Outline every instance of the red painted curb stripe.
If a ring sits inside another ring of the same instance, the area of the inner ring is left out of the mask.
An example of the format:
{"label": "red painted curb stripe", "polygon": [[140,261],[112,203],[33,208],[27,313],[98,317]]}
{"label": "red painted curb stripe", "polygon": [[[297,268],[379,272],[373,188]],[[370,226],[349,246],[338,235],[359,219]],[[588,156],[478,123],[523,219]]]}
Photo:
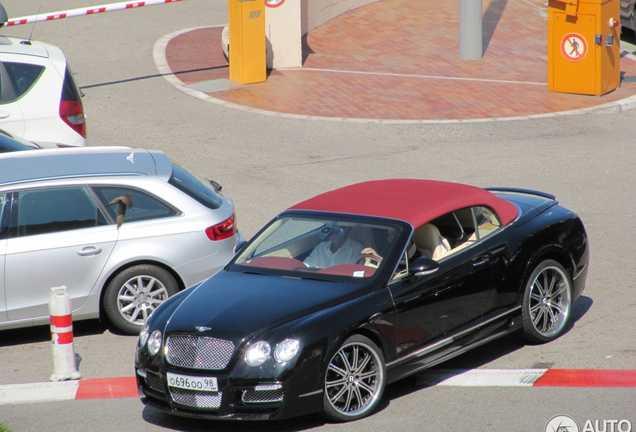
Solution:
{"label": "red painted curb stripe", "polygon": [[636,370],[580,370],[574,369],[570,370],[556,369],[548,369],[534,384],[535,387],[636,387]]}
{"label": "red painted curb stripe", "polygon": [[114,398],[137,397],[139,396],[135,377],[125,377],[121,378],[115,378],[93,379],[83,380],[79,382],[79,387],[74,399],[91,399]]}

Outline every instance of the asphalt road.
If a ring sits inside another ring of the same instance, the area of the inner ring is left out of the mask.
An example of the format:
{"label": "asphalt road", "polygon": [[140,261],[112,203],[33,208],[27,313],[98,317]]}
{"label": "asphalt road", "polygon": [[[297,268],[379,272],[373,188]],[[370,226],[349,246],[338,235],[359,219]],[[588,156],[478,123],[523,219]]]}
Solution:
{"label": "asphalt road", "polygon": [[[561,203],[579,213],[587,226],[592,248],[591,270],[583,297],[574,306],[574,324],[564,336],[547,345],[523,346],[511,337],[491,344],[446,364],[445,368],[494,368],[633,369],[636,361],[636,318],[633,280],[636,232],[632,218],[635,213],[636,147],[634,136],[636,110],[610,115],[595,114],[519,121],[426,125],[363,124],[276,118],[218,106],[190,97],[159,76],[151,55],[156,41],[167,34],[187,28],[225,24],[227,17],[226,0],[190,0],[182,2],[0,30],[1,34],[31,37],[62,47],[85,94],[90,145],[128,145],[160,149],[201,174],[219,181],[236,201],[239,228],[249,237],[273,216],[298,201],[332,188],[364,180],[397,177],[426,178],[462,182],[482,186],[508,186],[542,190],[555,194]],[[636,426],[636,389],[428,387],[409,381],[390,386],[380,411],[367,419],[347,425],[326,424],[314,417],[273,424],[219,423],[173,418],[143,407],[137,399],[97,400],[0,406],[0,420],[17,432],[59,431],[262,430],[422,431],[427,430],[476,431],[542,431],[553,416],[566,413],[581,422],[628,419]],[[135,338],[115,334],[96,321],[75,325],[75,346],[84,378],[132,376]],[[47,327],[0,333],[0,384],[47,381],[52,371]],[[93,5],[85,0],[58,0],[46,2],[31,0],[2,1],[10,17],[46,12]]]}

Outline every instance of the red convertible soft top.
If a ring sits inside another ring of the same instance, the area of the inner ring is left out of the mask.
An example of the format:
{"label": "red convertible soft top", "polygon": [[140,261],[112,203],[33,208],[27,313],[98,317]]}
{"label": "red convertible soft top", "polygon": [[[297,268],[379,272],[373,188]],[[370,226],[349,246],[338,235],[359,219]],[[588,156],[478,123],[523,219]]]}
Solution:
{"label": "red convertible soft top", "polygon": [[440,181],[411,179],[389,179],[385,180],[369,181],[347,186],[321,194],[290,207],[290,210],[312,210],[375,216],[403,220],[417,227],[451,211],[471,206],[482,205],[489,207],[497,213],[503,225],[506,225],[516,218],[518,212],[516,206],[486,190],[475,186]]}

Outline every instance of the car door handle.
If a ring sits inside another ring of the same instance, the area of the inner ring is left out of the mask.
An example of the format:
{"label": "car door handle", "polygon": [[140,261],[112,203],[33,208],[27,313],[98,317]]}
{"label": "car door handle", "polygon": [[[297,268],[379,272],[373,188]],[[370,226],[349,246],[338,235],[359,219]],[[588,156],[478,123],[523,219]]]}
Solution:
{"label": "car door handle", "polygon": [[92,256],[100,254],[103,250],[101,248],[97,248],[90,246],[92,247],[87,247],[77,252],[78,255],[83,256]]}
{"label": "car door handle", "polygon": [[481,266],[487,264],[490,260],[490,258],[488,257],[481,257],[473,261],[473,267],[476,267]]}
{"label": "car door handle", "polygon": [[5,119],[9,117],[10,117],[11,113],[9,112],[0,111],[0,119]]}

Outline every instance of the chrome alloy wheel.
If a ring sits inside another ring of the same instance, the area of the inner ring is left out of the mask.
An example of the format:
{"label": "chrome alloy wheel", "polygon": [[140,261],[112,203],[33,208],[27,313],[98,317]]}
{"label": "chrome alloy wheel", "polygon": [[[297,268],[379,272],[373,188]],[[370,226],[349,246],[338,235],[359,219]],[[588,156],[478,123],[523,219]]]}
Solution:
{"label": "chrome alloy wheel", "polygon": [[349,421],[363,417],[372,411],[380,400],[385,385],[385,370],[381,352],[370,339],[360,336],[354,336],[346,341],[332,358],[328,366],[325,379],[325,411],[331,417],[341,421]]}
{"label": "chrome alloy wheel", "polygon": [[117,296],[117,308],[124,319],[130,323],[139,324],[143,324],[154,310],[163,302],[168,299],[169,293],[163,283],[157,278],[147,275],[137,275],[126,281],[121,287]]}
{"label": "chrome alloy wheel", "polygon": [[550,338],[560,333],[565,325],[569,316],[571,301],[571,289],[568,277],[560,266],[548,266],[540,271],[536,276],[532,282],[529,295],[529,308],[530,316],[534,329],[543,337]]}

